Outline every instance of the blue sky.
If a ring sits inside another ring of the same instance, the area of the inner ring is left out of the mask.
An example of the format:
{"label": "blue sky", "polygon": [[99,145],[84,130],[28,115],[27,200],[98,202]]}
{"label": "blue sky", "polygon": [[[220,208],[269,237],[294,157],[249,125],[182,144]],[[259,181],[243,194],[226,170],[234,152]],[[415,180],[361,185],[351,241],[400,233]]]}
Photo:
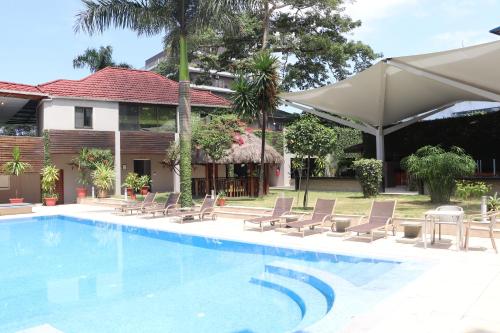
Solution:
{"label": "blue sky", "polygon": [[[91,36],[81,33],[75,34],[73,30],[75,14],[82,8],[80,0],[61,0],[41,1],[37,0],[11,1],[4,0],[0,6],[0,29],[2,36],[0,43],[0,81],[6,81],[36,84],[60,78],[78,79],[88,74],[88,70],[75,70],[72,66],[72,59],[88,47],[96,47],[109,44],[113,46],[115,60],[129,63],[138,68],[142,67],[145,59],[162,49],[161,37],[138,37],[131,31],[112,30],[101,35]],[[382,52],[386,56],[397,56],[436,51],[481,43],[498,39],[497,36],[487,33],[489,29],[500,25],[500,0],[359,0],[352,4],[348,4],[346,12],[355,18],[363,20],[363,26],[354,33],[352,38],[361,40],[369,44],[378,52]]]}

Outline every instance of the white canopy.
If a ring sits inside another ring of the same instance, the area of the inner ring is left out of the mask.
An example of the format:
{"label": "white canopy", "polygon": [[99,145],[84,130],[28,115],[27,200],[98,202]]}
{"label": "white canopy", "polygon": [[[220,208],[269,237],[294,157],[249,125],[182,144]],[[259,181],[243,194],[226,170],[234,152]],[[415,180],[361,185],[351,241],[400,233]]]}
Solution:
{"label": "white canopy", "polygon": [[349,78],[331,85],[310,90],[283,94],[281,98],[287,104],[317,115],[377,136],[377,158],[383,159],[383,136],[406,126],[461,101],[491,101],[500,102],[500,41],[442,52],[384,59],[366,70]]}

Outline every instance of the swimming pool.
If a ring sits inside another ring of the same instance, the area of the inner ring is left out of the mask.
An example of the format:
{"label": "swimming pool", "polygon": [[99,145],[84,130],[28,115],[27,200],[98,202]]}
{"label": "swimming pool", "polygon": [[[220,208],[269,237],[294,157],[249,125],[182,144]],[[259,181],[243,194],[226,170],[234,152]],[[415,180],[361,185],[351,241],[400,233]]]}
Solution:
{"label": "swimming pool", "polygon": [[422,267],[409,263],[303,251],[136,228],[64,216],[40,217],[14,219],[0,223],[0,326],[0,332],[16,332],[20,330],[39,327],[51,327],[65,333],[76,332],[283,332],[306,330],[335,332],[354,315],[370,309],[379,301],[421,273]]}

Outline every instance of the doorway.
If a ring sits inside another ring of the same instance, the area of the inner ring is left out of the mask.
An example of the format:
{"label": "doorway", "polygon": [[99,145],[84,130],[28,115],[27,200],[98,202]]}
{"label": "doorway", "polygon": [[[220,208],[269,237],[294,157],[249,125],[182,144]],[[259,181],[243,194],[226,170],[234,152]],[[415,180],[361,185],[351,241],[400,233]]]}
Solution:
{"label": "doorway", "polygon": [[[135,160],[133,161],[134,167],[134,172],[138,174],[140,176],[146,175],[150,177],[151,180],[151,160],[144,160],[140,159],[142,160]],[[153,191],[151,181],[149,185],[150,187],[150,191]]]}

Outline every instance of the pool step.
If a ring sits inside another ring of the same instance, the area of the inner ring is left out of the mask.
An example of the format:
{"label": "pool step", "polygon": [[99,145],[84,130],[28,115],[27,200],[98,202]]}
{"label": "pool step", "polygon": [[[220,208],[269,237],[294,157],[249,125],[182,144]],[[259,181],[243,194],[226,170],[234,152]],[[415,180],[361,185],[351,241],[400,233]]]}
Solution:
{"label": "pool step", "polygon": [[353,286],[349,282],[321,270],[285,262],[275,262],[265,265],[265,272],[260,276],[256,278],[252,278],[250,282],[274,289],[284,293],[297,303],[303,312],[303,318],[301,322],[295,329],[297,332],[301,332],[308,327],[312,326],[330,313],[333,308],[335,294],[333,286]]}
{"label": "pool step", "polygon": [[305,327],[321,319],[327,313],[327,303],[323,295],[317,289],[310,285],[296,279],[265,272],[256,278],[252,278],[250,282],[261,286],[275,290],[284,294],[290,298],[299,306],[302,315],[302,319],[300,323],[300,327]]}

